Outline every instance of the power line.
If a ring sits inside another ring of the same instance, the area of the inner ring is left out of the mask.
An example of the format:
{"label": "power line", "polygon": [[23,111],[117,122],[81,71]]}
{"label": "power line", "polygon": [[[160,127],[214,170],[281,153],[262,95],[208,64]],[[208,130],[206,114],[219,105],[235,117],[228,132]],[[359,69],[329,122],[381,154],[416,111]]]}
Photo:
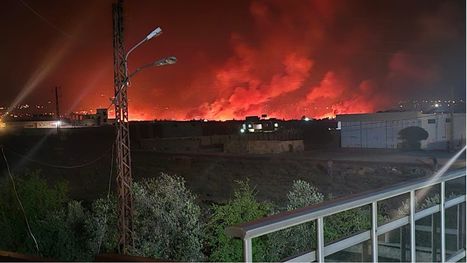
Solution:
{"label": "power line", "polygon": [[66,37],[72,39],[70,38],[74,38],[71,35],[65,32],[58,27],[37,11],[24,1],[22,0],[18,0],[21,4],[27,8],[34,14],[48,25],[61,34]]}
{"label": "power line", "polygon": [[1,151],[6,165],[7,171],[9,175],[10,179],[12,183],[13,189],[15,193],[16,198],[18,202],[22,212],[27,226],[28,232],[35,244],[35,247],[38,253],[41,255],[39,248],[38,243],[31,229],[28,219],[26,215],[25,210],[21,201],[18,193],[16,189],[16,185],[13,177],[11,173],[7,158],[6,157],[3,146],[1,146]]}
{"label": "power line", "polygon": [[3,146],[6,149],[12,153],[21,157],[31,162],[37,163],[41,165],[59,169],[73,169],[85,167],[95,163],[100,160],[107,156],[109,150],[107,150],[101,155],[97,158],[95,159],[81,164],[69,166],[52,164],[37,160],[31,158],[25,155],[12,150]]}

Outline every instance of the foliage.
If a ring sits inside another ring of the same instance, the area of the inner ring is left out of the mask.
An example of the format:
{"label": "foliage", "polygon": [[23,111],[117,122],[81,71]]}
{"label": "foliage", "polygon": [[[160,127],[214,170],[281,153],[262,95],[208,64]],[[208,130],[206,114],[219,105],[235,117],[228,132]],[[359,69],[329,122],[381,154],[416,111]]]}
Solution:
{"label": "foliage", "polygon": [[371,228],[371,214],[370,210],[363,207],[355,208],[356,209],[347,210],[331,216],[325,218],[324,223],[324,234],[325,242],[329,242],[336,241],[343,238],[347,237],[360,231],[367,230]]}
{"label": "foliage", "polygon": [[184,180],[180,177],[172,176],[166,174],[162,174],[157,180],[151,179],[142,181],[141,183],[134,183],[135,213],[135,254],[153,258],[167,259],[185,261],[199,261],[203,259],[202,249],[203,227],[200,221],[201,211],[200,207],[196,203],[196,197],[186,188]]}
{"label": "foliage", "polygon": [[[14,176],[17,194],[24,208],[24,215],[17,199],[12,182],[9,177],[4,177],[0,184],[0,228],[2,235],[0,242],[0,248],[5,250],[16,251],[29,254],[38,254],[33,241],[27,229],[25,218],[27,218],[32,231],[36,236],[39,244],[39,248],[42,252],[41,246],[47,247],[47,245],[56,242],[55,237],[48,236],[42,237],[43,221],[57,219],[68,201],[67,194],[67,187],[65,183],[58,183],[51,187],[49,187],[44,179],[40,178],[39,172],[35,172],[28,172],[21,176]],[[48,254],[49,249],[45,249],[41,256],[55,257],[55,254]]]}
{"label": "foliage", "polygon": [[[271,250],[272,254],[272,260],[277,261],[285,258],[289,256],[298,254],[302,252],[311,250],[312,246],[315,241],[314,237],[316,233],[314,222],[309,222],[274,233],[270,235],[270,246],[275,248]],[[288,202],[287,209],[289,211],[319,203],[324,200],[324,195],[319,192],[317,188],[305,181],[299,180],[293,182],[291,191],[287,195]]]}
{"label": "foliage", "polygon": [[[249,185],[248,181],[245,182],[239,181],[237,188],[234,192],[234,197],[227,203],[223,205],[214,205],[212,208],[212,214],[207,225],[207,244],[210,254],[209,261],[222,261],[235,262],[242,261],[242,244],[241,240],[230,238],[225,233],[226,227],[254,220],[268,215],[271,210],[271,205],[264,202],[258,202],[255,197],[255,191]],[[266,261],[267,249],[267,240],[264,238],[256,238],[253,242],[253,261]]]}
{"label": "foliage", "polygon": [[288,211],[303,207],[308,206],[322,202],[324,199],[324,195],[319,192],[317,188],[305,181],[301,180],[293,181],[292,189],[287,195],[288,202],[287,209]]}
{"label": "foliage", "polygon": [[116,228],[117,222],[116,199],[113,195],[108,198],[103,198],[95,200],[92,204],[91,210],[88,213],[88,215],[85,220],[85,233],[87,237],[86,243],[89,254],[94,255],[100,254],[102,251],[109,252],[116,252],[118,241],[118,233]]}
{"label": "foliage", "polygon": [[[184,181],[181,177],[162,174],[158,179],[146,179],[139,183],[133,183],[134,210],[135,249],[130,254],[152,258],[186,261],[198,261],[203,259],[202,248],[202,222],[200,222],[201,212],[200,208],[196,203],[196,198],[186,187]],[[116,199],[113,197],[109,199],[98,199],[93,204],[91,212],[86,224],[89,237],[88,247],[93,255],[105,252],[115,252],[118,244],[117,222]]]}
{"label": "foliage", "polygon": [[[273,256],[276,261],[305,252],[309,251],[316,246],[316,231],[314,222],[309,222],[280,231],[270,235]],[[359,231],[371,228],[371,215],[369,209],[359,208],[356,209],[348,210],[325,218],[324,231],[326,242],[331,242],[346,237]],[[287,195],[288,201],[287,210],[293,210],[323,202],[325,198],[323,194],[319,192],[317,188],[304,181],[299,180],[293,182],[292,189]]]}
{"label": "foliage", "polygon": [[429,135],[427,131],[424,129],[420,127],[416,126],[410,126],[403,129],[399,132],[399,139],[402,140],[401,144],[401,148],[406,149],[420,149],[421,145],[420,141],[425,140],[427,139]]}
{"label": "foliage", "polygon": [[36,225],[34,233],[37,237],[41,253],[43,256],[66,261],[76,261],[91,260],[93,256],[89,252],[86,246],[86,242],[87,236],[85,232],[85,220],[86,216],[85,211],[80,202],[74,201],[70,201],[66,208],[59,209],[51,212],[43,219],[38,220],[35,224]]}
{"label": "foliage", "polygon": [[[422,210],[440,204],[440,197],[439,192],[435,194],[430,196],[417,196],[416,198],[417,202],[417,206],[416,206],[418,210]],[[400,207],[397,210],[396,214],[396,218],[398,218],[403,216],[407,216],[410,212],[410,201],[411,200],[407,199],[406,200],[402,202]],[[453,193],[449,193],[446,198],[446,200],[448,200],[456,197],[457,196]],[[418,199],[423,198],[422,202]]]}

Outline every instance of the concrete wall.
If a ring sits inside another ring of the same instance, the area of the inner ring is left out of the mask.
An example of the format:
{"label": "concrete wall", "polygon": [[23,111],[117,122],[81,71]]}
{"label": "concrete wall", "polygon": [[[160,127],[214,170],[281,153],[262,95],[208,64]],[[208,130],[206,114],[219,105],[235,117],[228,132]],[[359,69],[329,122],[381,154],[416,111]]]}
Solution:
{"label": "concrete wall", "polygon": [[[453,119],[450,114],[425,114],[409,112],[385,113],[366,114],[344,115],[338,116],[338,120],[341,121],[341,147],[346,148],[399,148],[401,141],[399,138],[399,132],[403,129],[412,126],[420,127],[427,131],[429,135],[426,140],[421,141],[421,148],[432,150],[445,150],[452,146],[454,149],[462,147],[465,143],[465,113],[455,113]],[[454,126],[452,134],[451,131],[452,127]]]}
{"label": "concrete wall", "polygon": [[200,152],[201,141],[199,138],[193,137],[188,137],[186,138],[167,138],[145,139],[141,139],[141,145],[143,149],[156,151],[159,152]]}
{"label": "concrete wall", "polygon": [[299,152],[304,151],[304,147],[303,140],[278,141],[276,140],[265,141],[263,140],[259,141],[251,140],[233,140],[224,144],[224,152],[229,153],[245,153],[262,154],[271,153],[294,152]]}
{"label": "concrete wall", "polygon": [[141,149],[151,150],[161,152],[216,152],[239,153],[258,153],[256,154],[267,153],[295,152],[304,151],[303,140],[253,140],[249,138],[237,135],[217,135],[213,136],[186,137],[172,138],[165,138],[143,139],[140,140]]}
{"label": "concrete wall", "polygon": [[23,128],[27,129],[32,128],[34,129],[39,128],[49,129],[52,128],[56,128],[57,122],[56,120],[49,120],[45,121],[21,121],[7,122],[4,127],[11,128]]}

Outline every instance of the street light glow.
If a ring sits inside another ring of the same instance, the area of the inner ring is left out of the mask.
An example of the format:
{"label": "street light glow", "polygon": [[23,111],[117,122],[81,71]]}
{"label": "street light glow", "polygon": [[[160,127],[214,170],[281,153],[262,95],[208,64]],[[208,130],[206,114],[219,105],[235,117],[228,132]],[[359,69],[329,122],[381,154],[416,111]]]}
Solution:
{"label": "street light glow", "polygon": [[159,27],[157,27],[157,28],[152,31],[152,32],[147,35],[146,40],[147,41],[153,38],[158,36],[162,33],[162,29]]}

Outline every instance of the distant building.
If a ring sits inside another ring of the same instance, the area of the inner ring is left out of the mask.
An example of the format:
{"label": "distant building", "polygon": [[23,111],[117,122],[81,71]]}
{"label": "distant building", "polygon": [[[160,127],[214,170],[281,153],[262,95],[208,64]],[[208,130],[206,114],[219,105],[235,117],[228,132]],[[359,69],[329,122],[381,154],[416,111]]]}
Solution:
{"label": "distant building", "polygon": [[80,114],[72,113],[70,116],[70,122],[73,127],[88,127],[101,126],[111,124],[109,123],[108,114],[108,110],[106,109],[97,109],[95,114]]}
{"label": "distant building", "polygon": [[108,110],[104,108],[100,108],[102,109],[97,109],[96,112],[95,117],[97,126],[99,126],[104,125],[108,123]]}
{"label": "distant building", "polygon": [[280,125],[279,124],[279,120],[278,120],[274,118],[266,119],[266,115],[262,116],[265,117],[260,119],[258,116],[247,116],[240,130],[241,133],[247,133],[268,132],[274,132],[278,130]]}
{"label": "distant building", "polygon": [[10,118],[6,120],[2,126],[0,123],[0,128],[3,126],[8,129],[40,129],[63,128],[95,127],[111,124],[109,122],[107,109],[97,109],[95,114],[80,114],[72,113],[69,117],[65,118],[57,119],[52,115],[34,115],[21,118]]}
{"label": "distant building", "polygon": [[[419,141],[421,149],[439,150],[456,149],[463,147],[465,145],[466,131],[466,113],[442,113],[424,114],[420,112],[381,112],[383,113],[359,114],[337,115],[337,119],[341,132],[341,147],[346,148],[386,148],[391,149],[404,148],[404,144],[406,140],[404,130],[408,131],[418,130],[422,133],[427,132],[427,138]],[[419,127],[417,128],[406,129],[410,127]]]}
{"label": "distant building", "polygon": [[62,127],[62,122],[54,120],[16,120],[18,121],[13,121],[5,122],[5,128],[12,129],[48,129],[53,128]]}

